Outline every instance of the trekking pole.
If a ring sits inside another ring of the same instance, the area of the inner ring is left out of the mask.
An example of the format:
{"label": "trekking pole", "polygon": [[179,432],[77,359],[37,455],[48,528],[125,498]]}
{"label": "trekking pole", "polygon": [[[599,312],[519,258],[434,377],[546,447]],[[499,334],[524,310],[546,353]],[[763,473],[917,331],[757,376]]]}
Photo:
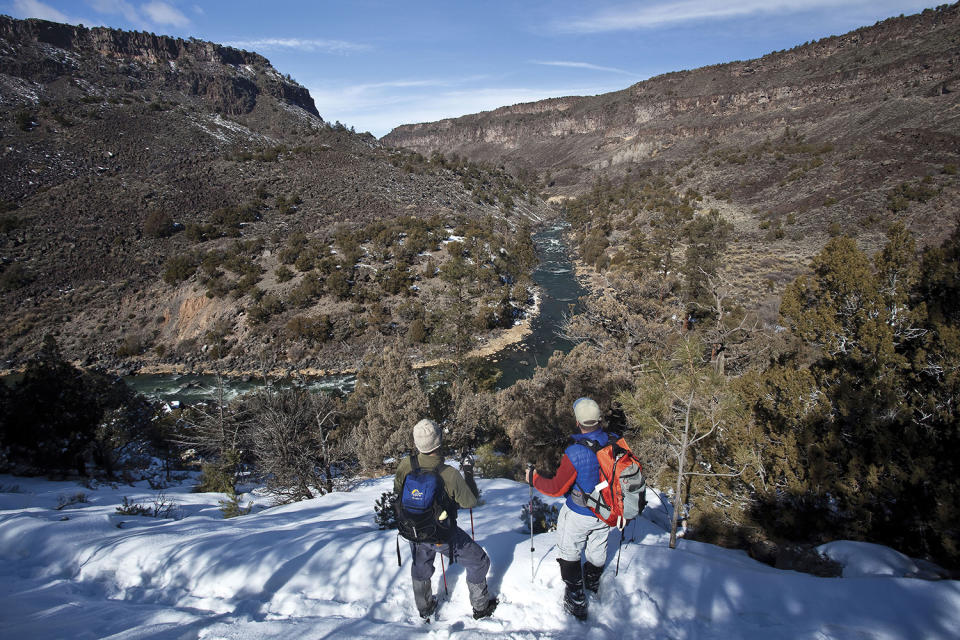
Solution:
{"label": "trekking pole", "polygon": [[535,577],[534,550],[535,552],[533,537],[534,532],[533,523],[533,504],[532,506],[533,495],[532,476],[533,464],[528,462],[527,467],[528,476],[530,476],[529,489],[529,498],[528,509],[529,517],[530,539],[531,563],[531,582],[533,582]]}
{"label": "trekking pole", "polygon": [[621,534],[620,541],[618,548],[617,559],[615,573],[615,577],[618,576],[619,569],[620,559],[624,537],[624,532],[622,528],[620,531]]}
{"label": "trekking pole", "polygon": [[443,555],[441,552],[441,562],[443,581],[444,585],[445,595],[449,595],[448,591],[446,578],[445,573],[445,569]]}
{"label": "trekking pole", "polygon": [[470,512],[471,528],[471,536],[474,541],[475,541],[474,523],[473,514],[472,508],[468,511]]}

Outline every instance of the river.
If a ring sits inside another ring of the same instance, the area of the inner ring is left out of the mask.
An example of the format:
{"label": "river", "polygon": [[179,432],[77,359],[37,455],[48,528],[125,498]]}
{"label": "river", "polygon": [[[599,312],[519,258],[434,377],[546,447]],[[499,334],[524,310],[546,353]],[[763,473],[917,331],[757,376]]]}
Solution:
{"label": "river", "polygon": [[[531,321],[531,331],[521,342],[510,346],[490,357],[502,374],[496,387],[507,388],[518,380],[531,377],[537,365],[544,365],[555,350],[569,351],[574,345],[557,335],[566,315],[576,308],[578,299],[586,293],[577,280],[563,238],[567,224],[560,223],[536,233],[533,237],[539,263],[532,276],[537,287],[540,300],[539,312]],[[129,376],[124,379],[133,389],[150,397],[167,401],[193,402],[215,397],[217,382],[215,375],[141,375]],[[307,384],[312,390],[347,392],[351,391],[356,377],[350,375],[341,375],[312,380]],[[262,386],[262,381],[250,380],[224,379],[224,398],[228,400]]]}

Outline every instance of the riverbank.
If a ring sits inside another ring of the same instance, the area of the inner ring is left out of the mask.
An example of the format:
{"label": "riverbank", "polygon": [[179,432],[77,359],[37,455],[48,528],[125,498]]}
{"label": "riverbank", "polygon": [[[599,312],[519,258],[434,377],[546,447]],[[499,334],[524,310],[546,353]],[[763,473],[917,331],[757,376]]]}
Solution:
{"label": "riverbank", "polygon": [[[109,373],[122,376],[133,374],[138,375],[202,375],[221,376],[232,379],[255,378],[289,378],[294,377],[315,378],[356,375],[357,368],[326,369],[311,367],[297,367],[292,364],[285,367],[274,367],[264,371],[263,369],[227,368],[212,366],[199,366],[191,364],[151,362],[130,359],[122,361],[120,367],[108,367],[104,369]],[[539,315],[541,295],[536,290],[533,297],[534,301],[530,308],[526,310],[524,319],[510,328],[495,333],[489,337],[481,338],[481,344],[467,353],[467,358],[487,358],[521,342],[531,333],[533,319]],[[429,368],[452,362],[447,356],[417,362],[412,365],[414,369]],[[11,375],[23,374],[25,367],[0,370],[0,378]],[[75,367],[82,369],[87,367],[82,361],[76,360],[71,362]]]}
{"label": "riverbank", "polygon": [[579,258],[572,260],[575,276],[579,283],[592,294],[597,294],[602,293],[605,289],[610,288],[609,282],[605,276],[593,267],[586,264]]}
{"label": "riverbank", "polygon": [[[538,290],[534,295],[534,302],[531,309],[526,312],[525,318],[510,328],[500,332],[491,338],[484,340],[480,346],[476,347],[467,353],[467,358],[487,358],[493,356],[506,349],[520,343],[532,333],[533,320],[539,315],[541,306],[541,297]],[[452,362],[449,358],[438,358],[427,361],[418,362],[413,365],[414,369],[428,368]]]}

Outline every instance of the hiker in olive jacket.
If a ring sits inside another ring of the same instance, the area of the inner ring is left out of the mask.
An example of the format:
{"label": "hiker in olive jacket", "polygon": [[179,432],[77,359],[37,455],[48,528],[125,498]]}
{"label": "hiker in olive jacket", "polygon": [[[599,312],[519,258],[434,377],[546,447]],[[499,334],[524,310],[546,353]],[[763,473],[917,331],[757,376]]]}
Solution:
{"label": "hiker in olive jacket", "polygon": [[[443,465],[439,472],[448,499],[447,517],[453,520],[453,533],[448,541],[440,543],[422,543],[410,542],[413,561],[411,572],[415,602],[421,617],[428,618],[435,611],[438,601],[432,593],[432,576],[435,570],[434,564],[437,551],[464,567],[474,618],[482,618],[492,614],[498,603],[496,598],[489,595],[486,578],[490,565],[489,556],[466,532],[456,526],[457,507],[470,509],[477,505],[479,492],[473,479],[473,460],[466,456],[460,465],[466,478],[454,468],[444,464],[441,452],[441,430],[432,420],[424,419],[416,424],[413,431],[415,445],[419,453],[415,455],[419,468],[429,470]],[[401,495],[406,477],[413,469],[409,455],[398,464],[393,491],[397,496]]]}

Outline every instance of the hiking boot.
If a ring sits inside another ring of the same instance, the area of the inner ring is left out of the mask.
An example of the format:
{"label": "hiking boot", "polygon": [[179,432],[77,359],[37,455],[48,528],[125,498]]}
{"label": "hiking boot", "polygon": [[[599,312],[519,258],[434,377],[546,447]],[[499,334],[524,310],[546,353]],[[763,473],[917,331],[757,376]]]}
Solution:
{"label": "hiking boot", "polygon": [[579,620],[583,621],[587,619],[587,603],[585,594],[582,589],[576,590],[568,588],[565,591],[563,602],[565,610]]}
{"label": "hiking boot", "polygon": [[601,566],[597,566],[587,562],[583,566],[583,570],[584,586],[586,590],[594,594],[597,594],[599,589],[600,583],[604,568]]}
{"label": "hiking boot", "polygon": [[580,562],[558,559],[560,565],[561,577],[566,586],[563,601],[564,609],[579,620],[585,620],[587,616],[587,602],[583,587],[583,577]]}
{"label": "hiking boot", "polygon": [[426,620],[429,620],[430,616],[437,610],[438,601],[435,596],[431,596],[430,600],[426,608],[419,612],[421,617]]}
{"label": "hiking boot", "polygon": [[476,608],[473,612],[474,619],[479,619],[487,617],[492,615],[498,604],[498,598],[491,598],[487,603],[487,604],[484,608],[477,610]]}
{"label": "hiking boot", "polygon": [[436,597],[432,593],[432,585],[430,580],[413,580],[413,590],[415,603],[419,613],[422,618],[427,619],[433,614],[437,607],[438,602]]}

